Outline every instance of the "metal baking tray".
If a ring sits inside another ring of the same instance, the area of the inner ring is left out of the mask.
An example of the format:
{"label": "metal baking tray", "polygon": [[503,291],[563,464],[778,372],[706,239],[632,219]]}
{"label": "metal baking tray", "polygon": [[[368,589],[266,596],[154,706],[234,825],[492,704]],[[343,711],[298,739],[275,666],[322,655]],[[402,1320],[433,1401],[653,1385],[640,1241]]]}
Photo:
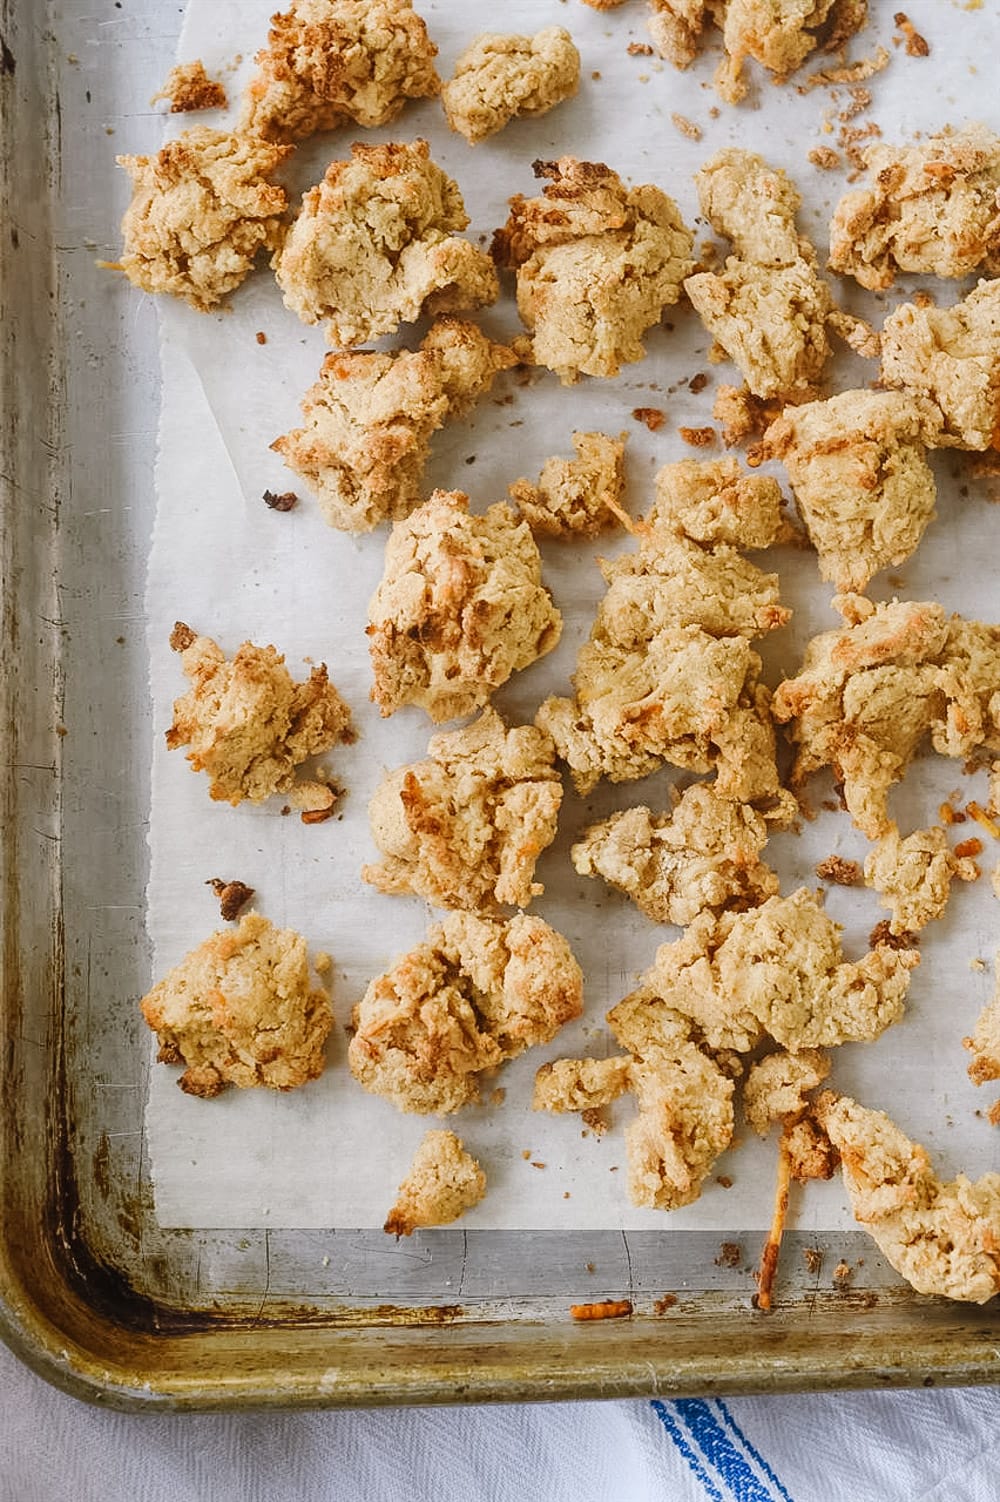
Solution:
{"label": "metal baking tray", "polygon": [[[2,1091],[0,1334],[41,1375],[81,1397],[124,1408],[384,1404],[759,1391],[995,1381],[1000,1375],[1000,1300],[981,1310],[920,1298],[907,1291],[861,1233],[821,1238],[826,1277],[806,1273],[803,1234],[787,1236],[778,1309],[766,1317],[750,1307],[760,1236],[732,1231],[740,1266],[718,1257],[719,1237],[704,1232],[419,1233],[403,1244],[372,1231],[164,1231],[155,1221],[142,1133],[149,1050],[135,1002],[150,980],[142,908],[150,741],[142,609],[145,552],[152,522],[158,372],[155,315],[147,300],[129,320],[93,261],[111,250],[125,190],[107,166],[114,149],[155,149],[161,125],[146,103],[172,63],[179,9],[153,0],[0,1],[2,416],[3,797]],[[632,1300],[631,1319],[574,1324],[569,1304],[607,1298]],[[828,1270],[841,1255],[862,1263],[849,1290],[832,1289]]]}

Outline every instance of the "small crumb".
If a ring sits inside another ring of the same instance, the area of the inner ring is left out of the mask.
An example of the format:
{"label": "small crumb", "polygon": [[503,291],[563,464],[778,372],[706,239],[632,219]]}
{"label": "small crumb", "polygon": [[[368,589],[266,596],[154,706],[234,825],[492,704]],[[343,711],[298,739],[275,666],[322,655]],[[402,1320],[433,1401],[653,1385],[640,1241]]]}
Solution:
{"label": "small crumb", "polygon": [[587,1262],[585,1265],[585,1269],[588,1274],[594,1274],[596,1268],[594,1262]]}
{"label": "small crumb", "polygon": [[1000,826],[974,801],[970,801],[966,807],[966,814],[982,826],[994,839],[1000,839]]}
{"label": "small crumb", "polygon": [[821,800],[821,807],[825,810],[831,812],[835,812],[839,811],[841,806],[836,800],[828,798]]}
{"label": "small crumb", "polygon": [[821,146],[808,151],[808,159],[814,166],[826,171],[839,169],[842,164],[840,155],[833,147]]}
{"label": "small crumb", "polygon": [[727,1268],[738,1269],[743,1261],[743,1249],[740,1243],[729,1241],[725,1241],[720,1244],[719,1254],[715,1259],[715,1265]]}
{"label": "small crumb", "polygon": [[1000,1099],[987,1111],[987,1119],[993,1127],[1000,1126]]}
{"label": "small crumb", "polygon": [[181,113],[227,108],[228,100],[224,85],[208,76],[202,61],[198,59],[193,62],[179,64],[171,70],[162,88],[150,101],[151,105],[161,101],[169,101],[170,113]]}
{"label": "small crumb", "polygon": [[679,435],[684,442],[692,447],[701,448],[709,447],[715,443],[717,436],[715,429],[709,426],[694,428],[681,426],[678,430]]}
{"label": "small crumb", "polygon": [[64,724],[60,723],[55,726],[55,732],[58,737],[63,738],[69,734],[68,729]]}
{"label": "small crumb", "polygon": [[965,822],[965,816],[956,814],[955,810],[949,802],[946,801],[941,803],[938,810],[940,819],[943,824],[947,826],[953,825],[957,822]]}
{"label": "small crumb", "polygon": [[531,1150],[522,1150],[522,1159],[525,1161],[529,1161],[531,1158]]}
{"label": "small crumb", "polygon": [[608,1131],[608,1122],[602,1108],[598,1107],[592,1107],[581,1112],[581,1119],[595,1136],[600,1138]]}
{"label": "small crumb", "polygon": [[619,1165],[614,1165],[609,1168],[609,1173],[613,1173],[619,1171]]}
{"label": "small crumb", "polygon": [[298,498],[295,492],[289,492],[278,494],[266,489],[263,495],[264,502],[270,509],[280,512],[289,512],[296,506]]}
{"label": "small crumb", "polygon": [[849,1287],[853,1275],[853,1271],[849,1264],[842,1259],[838,1263],[832,1274],[832,1286],[841,1292]]}
{"label": "small crumb", "polygon": [[308,825],[320,824],[329,820],[333,815],[335,810],[333,806],[325,808],[317,809],[308,809],[301,812],[300,817],[302,823]]}
{"label": "small crumb", "polygon": [[267,334],[263,331],[256,331],[255,338],[258,345],[266,345],[267,341]]}
{"label": "small crumb", "polygon": [[918,33],[912,23],[904,12],[900,11],[894,14],[894,24],[902,32],[905,39],[905,50],[907,55],[913,57],[927,57],[930,53],[930,46],[924,37]]}
{"label": "small crumb", "polygon": [[896,950],[913,949],[918,948],[918,936],[909,930],[898,933],[893,933],[888,919],[883,919],[872,929],[868,941],[871,950],[881,946]]}
{"label": "small crumb", "polygon": [[928,290],[922,289],[916,292],[913,297],[913,301],[916,306],[922,309],[932,308],[936,306],[936,302],[934,297]]}
{"label": "small crumb", "polygon": [[714,105],[710,107],[708,112],[710,117],[714,120],[720,118],[721,112],[720,108]]}
{"label": "small crumb", "polygon": [[504,1103],[506,1096],[506,1091],[504,1087],[497,1087],[491,1092],[490,1099],[490,1104],[494,1106],[499,1106]]}
{"label": "small crumb", "polygon": [[589,1321],[627,1317],[631,1315],[633,1307],[630,1300],[607,1300],[597,1303],[578,1304],[570,1307],[570,1314],[573,1319],[579,1321]]}
{"label": "small crumb", "polygon": [[220,913],[223,920],[228,922],[235,921],[241,910],[254,895],[254,889],[237,880],[228,881],[214,877],[206,882],[212,889],[220,904]]}
{"label": "small crumb", "polygon": [[599,81],[602,76],[600,70],[594,70],[591,74],[591,78],[595,81]]}
{"label": "small crumb", "polygon": [[531,1166],[536,1169],[544,1170],[547,1166],[545,1162],[533,1160],[531,1160]]}
{"label": "small crumb", "polygon": [[969,962],[969,970],[978,973],[984,973],[988,968],[986,962],[980,957],[973,957]]}
{"label": "small crumb", "polygon": [[730,1189],[733,1184],[733,1179],[728,1175],[722,1174],[716,1176],[716,1183],[724,1189]]}
{"label": "small crumb", "polygon": [[314,957],[314,966],[318,974],[322,975],[328,972],[332,965],[332,957],[327,951],[317,951]]}
{"label": "small crumb", "polygon": [[698,372],[692,377],[688,383],[689,390],[694,394],[698,394],[707,387],[710,381],[710,377],[704,372]]}
{"label": "small crumb", "polygon": [[803,1249],[803,1258],[808,1272],[812,1274],[818,1274],[821,1270],[823,1259],[823,1255],[819,1248],[815,1247],[807,1247]]}
{"label": "small crumb", "polygon": [[662,1315],[677,1305],[678,1301],[677,1295],[673,1294],[666,1294],[653,1302],[653,1312],[658,1315]]}
{"label": "small crumb", "polygon": [[627,53],[631,56],[652,56],[654,52],[653,48],[650,44],[637,42],[630,42],[627,47]]}
{"label": "small crumb", "polygon": [[954,848],[954,854],[958,859],[973,858],[981,855],[984,849],[983,842],[975,836],[959,842]]}
{"label": "small crumb", "polygon": [[703,133],[701,127],[680,113],[672,113],[671,121],[680,134],[693,141],[701,141]]}
{"label": "small crumb", "polygon": [[818,878],[843,886],[857,886],[862,882],[863,872],[859,862],[835,855],[831,855],[815,866],[815,872]]}
{"label": "small crumb", "polygon": [[571,1197],[570,1191],[564,1191],[563,1196],[564,1200],[570,1199]]}
{"label": "small crumb", "polygon": [[665,419],[665,414],[662,409],[651,407],[638,407],[633,409],[631,414],[634,420],[644,424],[652,432],[656,432],[663,426]]}
{"label": "small crumb", "polygon": [[321,1261],[321,1265],[325,1268],[329,1266],[331,1260],[329,1255],[324,1255]]}

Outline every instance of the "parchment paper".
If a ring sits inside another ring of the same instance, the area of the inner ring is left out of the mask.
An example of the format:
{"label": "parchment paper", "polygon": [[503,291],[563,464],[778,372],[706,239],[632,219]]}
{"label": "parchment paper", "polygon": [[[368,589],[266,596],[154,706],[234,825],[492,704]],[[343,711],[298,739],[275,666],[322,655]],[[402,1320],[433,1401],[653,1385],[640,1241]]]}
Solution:
{"label": "parchment paper", "polygon": [[[298,420],[298,404],[326,352],[322,335],[285,310],[272,277],[263,266],[218,317],[162,305],[163,404],[157,470],[158,510],[146,601],[155,727],[148,920],[157,978],[221,923],[207,879],[236,877],[254,887],[258,909],[334,955],[333,1000],[338,1021],[324,1077],[291,1095],[232,1090],[209,1103],[182,1095],[173,1068],[153,1067],[146,1125],[159,1219],[166,1227],[380,1226],[417,1143],[435,1119],[404,1115],[360,1089],[346,1069],[344,1026],[370,978],[422,937],[434,914],[419,900],[380,896],[360,883],[360,865],[376,856],[367,828],[366,803],[384,770],[422,756],[433,726],[414,709],[381,720],[368,701],[370,674],[364,632],[367,601],[381,574],[385,530],[358,541],[327,528],[310,496],[267,446]],[[698,216],[692,172],[724,144],[751,146],[791,172],[805,198],[800,224],[825,249],[825,222],[846,181],[807,163],[809,148],[832,143],[847,91],[778,89],[757,77],[754,98],[737,111],[719,104],[709,84],[714,54],[684,74],[626,46],[647,41],[644,5],[602,15],[582,5],[510,0],[499,23],[486,5],[434,0],[422,6],[446,78],[462,45],[492,24],[528,32],[552,22],[569,26],[584,58],[580,95],[537,122],[518,122],[475,150],[447,131],[436,101],[410,106],[395,124],[365,139],[430,139],[433,157],[460,181],[475,237],[503,223],[509,194],[535,191],[530,162],[566,152],[606,161],[631,180],[656,182],[676,198],[688,223]],[[534,909],[568,936],[587,976],[585,1017],[500,1072],[504,1104],[468,1109],[449,1121],[487,1168],[489,1195],[463,1222],[471,1228],[662,1227],[663,1215],[627,1204],[622,1128],[632,1108],[622,1102],[604,1141],[584,1131],[577,1117],[550,1118],[530,1112],[533,1073],[547,1058],[608,1050],[603,1017],[677,930],[657,928],[601,883],[575,876],[567,852],[587,822],[635,802],[665,807],[671,769],[637,784],[599,789],[584,803],[567,789],[557,843],[538,865],[547,892]],[[177,618],[215,637],[230,654],[243,639],[276,643],[294,672],[325,659],[361,730],[359,742],[324,759],[347,791],[337,819],[310,828],[271,805],[235,809],[209,802],[206,782],[162,742],[183,677],[166,641]],[[710,423],[714,385],[737,374],[707,362],[708,341],[693,311],[681,308],[647,336],[648,357],[618,379],[563,387],[548,373],[523,386],[505,376],[471,419],[437,435],[426,484],[466,489],[481,509],[553,453],[569,453],[572,429],[628,430],[629,505],[645,510],[659,465],[690,455],[676,428]],[[833,1083],[889,1113],[937,1154],[942,1170],[978,1173],[996,1162],[996,1138],[984,1119],[992,1097],[969,1084],[961,1041],[990,993],[992,975],[969,970],[973,958],[992,960],[1000,912],[986,882],[955,888],[946,918],[926,931],[905,1021],[876,1043],[837,1050]],[[993,21],[985,13],[926,0],[908,12],[933,45],[930,59],[910,59],[890,45],[891,15],[853,45],[855,57],[888,43],[893,63],[872,82],[874,118],[889,139],[991,113],[991,93],[974,62],[991,54]],[[998,618],[992,562],[1000,545],[1000,514],[948,456],[938,456],[939,514],[914,560],[873,594],[933,595],[966,614]],[[496,702],[507,715],[529,717],[546,693],[564,691],[603,588],[594,560],[629,544],[544,546],[545,578],[566,620],[561,647],[503,689]],[[756,1229],[769,1222],[774,1151],[743,1128],[715,1171],[733,1181],[727,1190],[711,1179],[697,1205],[670,1215],[671,1226]],[[263,43],[272,0],[191,0],[179,54],[224,74],[234,103],[254,50]],[[795,620],[763,646],[771,683],[796,670],[807,637],[836,623],[812,555],[777,549],[760,561],[778,572]],[[772,840],[767,852],[787,891],[814,880],[814,862],[834,852],[862,859],[867,845],[845,814],[822,811],[816,822]],[[985,779],[965,777],[959,764],[929,757],[913,768],[893,805],[904,832],[933,821],[943,796],[985,797]],[[846,955],[857,958],[882,911],[873,892],[831,889],[827,907],[844,926]],[[827,1231],[852,1223],[838,1181],[808,1188],[796,1215],[800,1227]],[[303,144],[288,176],[300,192],[362,132],[346,129]],[[494,335],[519,328],[510,287],[481,321]],[[838,355],[833,389],[874,380],[876,366]],[[264,489],[297,489],[302,501],[290,514],[274,514],[261,502]],[[842,286],[841,299],[880,318],[909,288],[880,303]],[[664,408],[668,422],[654,435],[630,416],[636,406]],[[702,141],[687,140],[670,121],[676,111],[700,125]],[[700,370],[712,379],[698,396],[687,385]],[[819,780],[811,792],[817,808],[831,790]],[[983,854],[985,871],[1000,854],[1000,845]]]}

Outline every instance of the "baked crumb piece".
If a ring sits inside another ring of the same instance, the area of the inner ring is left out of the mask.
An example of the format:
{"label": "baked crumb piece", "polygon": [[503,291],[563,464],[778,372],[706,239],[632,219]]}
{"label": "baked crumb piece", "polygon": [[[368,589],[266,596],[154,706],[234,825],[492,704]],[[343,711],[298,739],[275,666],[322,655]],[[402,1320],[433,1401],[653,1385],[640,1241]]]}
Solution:
{"label": "baked crumb piece", "polygon": [[942,916],[947,905],[952,879],[974,881],[979,873],[974,860],[954,854],[949,847],[945,829],[937,825],[913,833],[902,839],[895,828],[884,835],[864,862],[865,884],[879,893],[883,906],[890,910],[890,933],[918,933],[931,921]]}
{"label": "baked crumb piece", "polygon": [[467,495],[437,490],[405,520],[396,523],[386,546],[384,575],[370,603],[368,633],[374,676],[373,698],[386,717],[405,704],[419,704],[436,723],[483,708],[493,692],[513,674],[554,648],[561,633],[562,620],[541,580],[541,560],[529,527],[504,503],[493,504],[483,515],[469,514]]}
{"label": "baked crumb piece", "polygon": [[743,913],[701,914],[678,941],[661,946],[643,985],[696,1025],[708,1049],[748,1052],[767,1036],[788,1050],[831,1047],[847,1041],[872,1041],[902,1017],[911,970],[920,962],[915,950],[895,951],[881,945],[856,962],[844,961],[838,927],[821,909],[814,894],[803,887],[788,897],[772,896],[760,906]]}
{"label": "baked crumb piece", "polygon": [[470,311],[495,301],[499,288],[491,257],[460,234],[469,222],[457,184],[430,159],[427,142],[419,139],[412,143],[352,144],[350,159],[332,161],[321,181],[305,193],[299,213],[272,263],[286,305],[308,324],[325,323],[330,344],[347,349],[395,331],[400,325],[430,314]]}
{"label": "baked crumb piece", "polygon": [[498,266],[516,272],[519,315],[530,332],[533,361],[557,372],[566,385],[583,374],[612,377],[623,364],[644,358],[643,335],[680,296],[684,279],[691,271],[693,239],[672,199],[651,183],[629,189],[608,166],[565,156],[556,161],[535,161],[535,175],[549,179],[541,197],[528,199],[519,194],[510,199],[510,218],[495,234],[491,250]]}
{"label": "baked crumb piece", "polygon": [[926,459],[925,440],[935,429],[935,412],[929,403],[908,393],[851,390],[828,399],[788,409],[764,434],[765,456],[780,459],[788,473],[800,514],[819,557],[821,578],[835,582],[841,591],[862,590],[880,569],[901,564],[912,555],[935,512],[936,484]]}
{"label": "baked crumb piece", "polygon": [[408,99],[435,96],[441,87],[433,63],[437,49],[428,37],[425,24],[407,0],[294,0],[287,11],[272,16],[267,46],[255,55],[258,71],[245,92],[238,128],[266,139],[289,142],[351,122],[364,127],[385,125],[396,117]]}
{"label": "baked crumb piece", "polygon": [[703,134],[701,127],[683,115],[675,112],[671,116],[671,121],[677,131],[686,138],[695,141],[701,141]]}
{"label": "baked crumb piece", "polygon": [[847,193],[837,206],[830,227],[830,268],[853,276],[861,285],[872,290],[888,290],[900,272],[959,278],[980,270],[995,276],[1000,270],[1000,213],[997,206],[1000,187],[1000,138],[981,124],[972,124],[958,131],[945,130],[916,146],[875,145],[862,152],[872,185]]}
{"label": "baked crumb piece", "polygon": [[479,1164],[467,1151],[458,1136],[449,1130],[432,1130],[427,1132],[417,1150],[409,1171],[399,1187],[396,1201],[384,1224],[384,1231],[397,1236],[408,1236],[416,1229],[450,1224],[484,1198],[487,1185],[486,1176]]}
{"label": "baked crumb piece", "polygon": [[325,519],[334,527],[353,532],[369,531],[386,520],[397,521],[419,504],[422,478],[432,435],[450,421],[464,416],[491,387],[498,373],[517,364],[517,358],[507,346],[491,341],[472,322],[445,315],[436,320],[416,351],[330,353],[324,361],[320,376],[302,400],[304,426],[278,438],[271,446],[316,495]]}
{"label": "baked crumb piece", "polygon": [[735,458],[727,457],[711,460],[686,459],[662,466],[654,480],[654,504],[649,520],[652,526],[667,528],[675,535],[705,547],[726,546],[743,550],[763,550],[786,538],[780,487],[773,477],[746,473]]}
{"label": "baked crumb piece", "polygon": [[822,633],[808,644],[801,673],[777,686],[770,708],[779,723],[792,722],[791,739],[799,746],[791,785],[798,787],[812,771],[830,765],[843,788],[844,800],[857,826],[873,841],[894,828],[887,809],[888,790],[901,778],[926,733],[937,753],[965,760],[980,750],[994,756],[1000,748],[1000,706],[995,691],[1000,678],[1000,627],[947,616],[941,606],[932,602],[898,602],[876,605],[860,596],[847,595],[833,600],[846,624],[841,629]]}
{"label": "baked crumb piece", "polygon": [[1000,1290],[1000,1175],[989,1172],[973,1183],[963,1174],[944,1184],[934,1173],[927,1152],[907,1138],[885,1113],[864,1108],[852,1099],[826,1094],[820,1101],[819,1119],[841,1157],[844,1181],[856,1219],[867,1229],[889,1262],[919,1293],[983,1304]]}
{"label": "baked crumb piece", "polygon": [[808,1108],[807,1094],[818,1087],[829,1074],[831,1066],[829,1056],[820,1049],[808,1048],[796,1053],[781,1051],[770,1054],[750,1066],[743,1088],[743,1112],[748,1125],[760,1136],[766,1136],[773,1123],[797,1120]]}
{"label": "baked crumb piece", "polygon": [[996,993],[979,1014],[972,1036],[963,1038],[963,1045],[973,1056],[968,1068],[969,1077],[974,1085],[980,1085],[1000,1079],[1000,986]]}
{"label": "baked crumb piece", "polygon": [[682,70],[690,66],[700,52],[705,31],[714,24],[723,25],[726,0],[651,0],[651,13],[648,20],[649,32],[659,54]]}
{"label": "baked crumb piece", "polygon": [[811,149],[807,154],[808,159],[813,165],[824,171],[840,170],[841,165],[841,158],[839,153],[831,147],[819,147]]}
{"label": "baked crumb piece", "polygon": [[813,395],[831,351],[825,327],[833,311],[830,289],[817,275],[815,250],[797,230],[794,217],[802,199],[783,170],[772,168],[756,153],[728,147],[715,155],[695,176],[702,210],[716,232],[731,240],[735,253],[727,258],[723,272],[703,271],[687,278],[684,290],[723,354],[737,365],[753,396],[794,401]]}
{"label": "baked crumb piece", "polygon": [[623,517],[624,468],[623,461],[626,436],[623,432],[617,439],[599,432],[573,432],[572,440],[576,455],[575,459],[551,458],[545,461],[537,485],[522,477],[508,487],[511,498],[534,532],[558,538],[595,537],[603,531],[621,524]]}
{"label": "baked crumb piece", "polygon": [[882,383],[887,387],[903,388],[931,401],[941,417],[934,444],[979,451],[1000,446],[1000,280],[983,281],[965,298],[949,309],[913,303],[902,304],[887,318],[882,331]]}
{"label": "baked crumb piece", "polygon": [[324,1067],[324,1044],[334,1022],[327,993],[311,984],[305,939],[290,929],[278,929],[256,912],[244,916],[236,929],[215,932],[157,983],[141,1002],[142,1014],[160,1042],[159,1061],[187,1066],[178,1083],[186,1093],[209,1099],[231,1085],[243,1088],[262,1086],[287,1091],[321,1075]]}
{"label": "baked crumb piece", "polygon": [[779,793],[768,691],[759,681],[760,661],[749,641],[783,625],[789,614],[778,602],[776,576],[762,573],[725,540],[705,548],[684,533],[686,508],[695,515],[688,525],[710,538],[738,535],[744,524],[740,499],[762,493],[727,483],[731,471],[712,466],[706,472],[669,466],[658,481],[655,524],[642,527],[637,549],[601,566],[609,588],[600,605],[589,642],[581,648],[574,677],[575,699],[549,698],[541,707],[535,721],[551,734],[581,793],[587,793],[603,775],[620,782],[644,776],[666,762],[697,772],[718,771],[720,794],[750,802]]}
{"label": "baked crumb piece", "polygon": [[[627,1056],[613,1056],[600,1059],[558,1059],[540,1067],[535,1076],[533,1102],[533,1110],[555,1113],[589,1113],[611,1104],[631,1088],[630,1061]],[[600,1130],[605,1128],[601,1121]]]}
{"label": "baked crumb piece", "polygon": [[808,1113],[798,1118],[786,1123],[782,1130],[781,1145],[788,1162],[790,1177],[797,1182],[803,1183],[813,1180],[830,1180],[837,1167],[836,1153],[825,1131],[814,1122]]}
{"label": "baked crumb piece", "polygon": [[351,1072],[366,1090],[388,1099],[402,1111],[447,1114],[479,1099],[482,1078],[530,1046],[550,1042],[561,1025],[582,1011],[582,974],[565,939],[538,918],[521,914],[508,922],[452,913],[428,933],[427,940],[372,981],[353,1015],[354,1033],[347,1052]]}
{"label": "baked crumb piece", "polygon": [[[254,889],[239,880],[224,880],[220,878],[212,878],[208,882],[220,904],[220,914],[224,921],[233,921],[238,917],[241,910],[254,896]],[[317,973],[322,973],[318,955],[314,962]]]}
{"label": "baked crumb piece", "polygon": [[261,249],[273,250],[278,241],[287,204],[285,189],[268,180],[289,153],[289,148],[197,125],[169,141],[154,156],[119,156],[116,160],[132,178],[133,196],[122,222],[123,252],[118,266],[133,284],[145,291],[180,297],[202,312],[210,311],[244,281]]}
{"label": "baked crumb piece", "polygon": [[432,737],[426,760],[391,772],[378,787],[368,808],[373,837],[384,858],[380,864],[363,867],[362,879],[386,893],[413,893],[442,908],[491,913],[504,903],[526,908],[545,888],[533,879],[536,859],[554,840],[562,792],[552,739],[533,726],[506,727],[499,715],[489,707],[469,726]]}
{"label": "baked crumb piece", "polygon": [[200,58],[191,62],[179,64],[171,69],[160,91],[151,98],[151,105],[166,100],[170,106],[170,113],[182,113],[213,109],[227,109],[228,103],[225,87],[222,83],[209,77]]}
{"label": "baked crumb piece", "polygon": [[771,423],[780,415],[784,403],[778,400],[766,402],[762,399],[754,396],[746,385],[737,388],[726,384],[719,384],[713,405],[713,417],[721,424],[723,442],[728,446],[739,444],[749,437],[761,437]]}
{"label": "baked crumb piece", "polygon": [[924,57],[930,55],[930,47],[925,38],[917,31],[905,12],[899,11],[894,14],[894,23],[902,33],[905,40],[905,50],[908,56],[917,57]]}
{"label": "baked crumb piece", "polygon": [[769,835],[764,817],[748,805],[721,797],[712,785],[694,784],[685,791],[672,812],[658,817],[646,806],[627,809],[589,827],[570,853],[575,868],[580,875],[600,877],[632,898],[641,911],[657,923],[687,924],[707,908],[716,913],[728,907],[753,907],[779,891],[778,875],[759,858]]}
{"label": "baked crumb piece", "polygon": [[441,96],[450,128],[473,145],[499,131],[515,117],[542,115],[577,92],[581,58],[567,30],[551,25],[532,36],[492,33],[480,36],[458,56],[453,77],[442,87]]}
{"label": "baked crumb piece", "polygon": [[245,641],[230,660],[213,640],[178,622],[171,637],[171,647],[180,652],[183,671],[192,683],[188,692],[175,701],[173,724],[166,734],[168,748],[190,747],[186,757],[193,769],[210,775],[209,797],[236,806],[245,801],[260,803],[275,793],[294,794],[296,806],[311,811],[331,808],[337,795],[329,783],[296,780],[296,769],[308,759],[354,738],[350,709],[329,681],[326,665],[313,666],[305,683],[293,680],[275,646],[258,647]]}
{"label": "baked crumb piece", "polygon": [[821,880],[848,887],[860,885],[863,878],[862,868],[858,862],[835,855],[831,855],[815,866],[816,875]]}

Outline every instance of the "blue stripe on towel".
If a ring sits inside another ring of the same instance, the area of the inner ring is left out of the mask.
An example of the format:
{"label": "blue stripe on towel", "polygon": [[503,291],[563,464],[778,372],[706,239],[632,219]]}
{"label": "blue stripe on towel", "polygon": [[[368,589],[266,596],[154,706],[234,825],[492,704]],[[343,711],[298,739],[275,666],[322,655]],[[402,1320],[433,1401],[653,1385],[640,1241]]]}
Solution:
{"label": "blue stripe on towel", "polygon": [[789,1493],[772,1468],[742,1431],[723,1400],[717,1400],[717,1407],[723,1417],[725,1424],[731,1429],[738,1440],[770,1482],[778,1496],[785,1502],[794,1502]]}
{"label": "blue stripe on towel", "polygon": [[[717,1476],[735,1502],[775,1502],[775,1493],[752,1466],[722,1425],[708,1402],[701,1399],[680,1399],[673,1404],[674,1413],[686,1429],[705,1463]],[[779,1496],[786,1502],[792,1502],[787,1493],[774,1476]],[[761,1474],[769,1479],[767,1470],[758,1459]]]}
{"label": "blue stripe on towel", "polygon": [[667,1405],[659,1400],[653,1400],[651,1405],[681,1456],[686,1460],[693,1474],[703,1487],[708,1497],[714,1502],[725,1502],[722,1494],[714,1484],[687,1440],[684,1434]]}

